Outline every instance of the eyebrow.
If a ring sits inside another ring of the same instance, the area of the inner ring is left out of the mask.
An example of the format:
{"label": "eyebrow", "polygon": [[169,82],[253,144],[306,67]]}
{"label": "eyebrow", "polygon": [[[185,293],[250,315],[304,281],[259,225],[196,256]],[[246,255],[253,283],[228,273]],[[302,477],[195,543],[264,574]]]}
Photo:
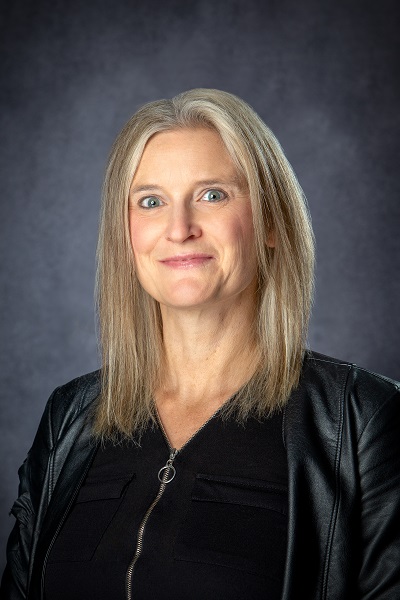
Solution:
{"label": "eyebrow", "polygon": [[131,189],[131,193],[136,193],[140,192],[149,191],[156,189],[161,189],[161,187],[155,184],[148,184],[144,185],[136,186],[132,188]]}
{"label": "eyebrow", "polygon": [[[195,182],[195,186],[199,187],[206,186],[204,187],[217,186],[227,186],[239,188],[243,186],[243,182],[240,178],[236,177],[231,180],[227,181],[223,180],[210,179],[206,180],[200,180]],[[153,190],[162,190],[162,187],[157,184],[152,184],[151,183],[132,187],[130,192],[133,194],[141,192],[147,192]]]}

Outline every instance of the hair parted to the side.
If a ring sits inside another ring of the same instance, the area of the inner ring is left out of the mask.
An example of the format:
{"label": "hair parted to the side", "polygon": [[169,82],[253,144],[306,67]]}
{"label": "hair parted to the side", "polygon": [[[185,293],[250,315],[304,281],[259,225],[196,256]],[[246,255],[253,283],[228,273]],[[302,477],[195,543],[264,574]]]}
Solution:
{"label": "hair parted to the side", "polygon": [[[219,133],[238,169],[246,178],[251,199],[258,261],[258,302],[254,323],[258,336],[260,363],[255,375],[224,408],[242,422],[251,414],[261,417],[283,406],[298,383],[303,360],[313,293],[314,249],[313,235],[305,198],[294,173],[274,135],[250,106],[232,94],[213,89],[192,89],[169,100],[160,100],[146,104],[136,112],[124,127],[113,145],[105,177],[98,249],[97,295],[102,361],[102,389],[95,415],[94,434],[104,439],[122,437],[138,439],[146,427],[155,417],[153,394],[160,382],[163,359],[162,328],[161,315],[158,303],[143,290],[136,276],[128,226],[128,202],[130,186],[147,142],[157,132],[182,128],[211,127]],[[276,246],[272,249],[267,242],[272,234]]]}

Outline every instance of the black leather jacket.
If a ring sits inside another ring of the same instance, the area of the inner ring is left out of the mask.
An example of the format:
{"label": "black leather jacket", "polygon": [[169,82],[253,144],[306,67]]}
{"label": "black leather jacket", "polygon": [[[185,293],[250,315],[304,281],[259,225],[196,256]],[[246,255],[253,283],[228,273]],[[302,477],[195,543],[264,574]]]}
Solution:
{"label": "black leather jacket", "polygon": [[[350,364],[309,352],[305,360],[300,385],[292,394],[284,413],[283,437],[287,452],[289,475],[289,529],[283,600],[377,600],[400,600],[400,401],[399,384]],[[79,378],[56,390],[49,400],[32,447],[20,471],[19,496],[11,510],[17,521],[8,542],[8,563],[3,578],[1,593],[4,600],[41,599],[46,560],[53,542],[86,474],[96,449],[90,433],[90,414],[99,390],[99,373],[95,372]]]}

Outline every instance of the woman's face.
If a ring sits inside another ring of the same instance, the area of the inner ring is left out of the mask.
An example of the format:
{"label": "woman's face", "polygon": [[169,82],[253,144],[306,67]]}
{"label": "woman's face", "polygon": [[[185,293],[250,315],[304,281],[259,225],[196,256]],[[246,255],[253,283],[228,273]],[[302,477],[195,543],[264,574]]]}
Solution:
{"label": "woman's face", "polygon": [[251,206],[247,184],[239,174],[218,133],[206,128],[188,128],[157,133],[148,141],[131,186],[129,204],[129,227],[137,274],[142,287],[162,305],[179,308],[203,307],[216,303],[238,300],[239,295],[254,294],[257,268]]}

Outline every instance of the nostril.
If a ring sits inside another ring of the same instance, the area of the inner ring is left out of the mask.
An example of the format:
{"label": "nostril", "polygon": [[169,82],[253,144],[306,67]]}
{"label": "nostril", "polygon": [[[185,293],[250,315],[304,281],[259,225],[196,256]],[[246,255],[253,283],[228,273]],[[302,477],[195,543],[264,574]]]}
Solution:
{"label": "nostril", "polygon": [[167,229],[166,234],[167,239],[171,240],[175,242],[181,242],[191,237],[197,237],[201,234],[201,229],[199,225],[188,218],[184,218],[176,218],[171,220]]}

